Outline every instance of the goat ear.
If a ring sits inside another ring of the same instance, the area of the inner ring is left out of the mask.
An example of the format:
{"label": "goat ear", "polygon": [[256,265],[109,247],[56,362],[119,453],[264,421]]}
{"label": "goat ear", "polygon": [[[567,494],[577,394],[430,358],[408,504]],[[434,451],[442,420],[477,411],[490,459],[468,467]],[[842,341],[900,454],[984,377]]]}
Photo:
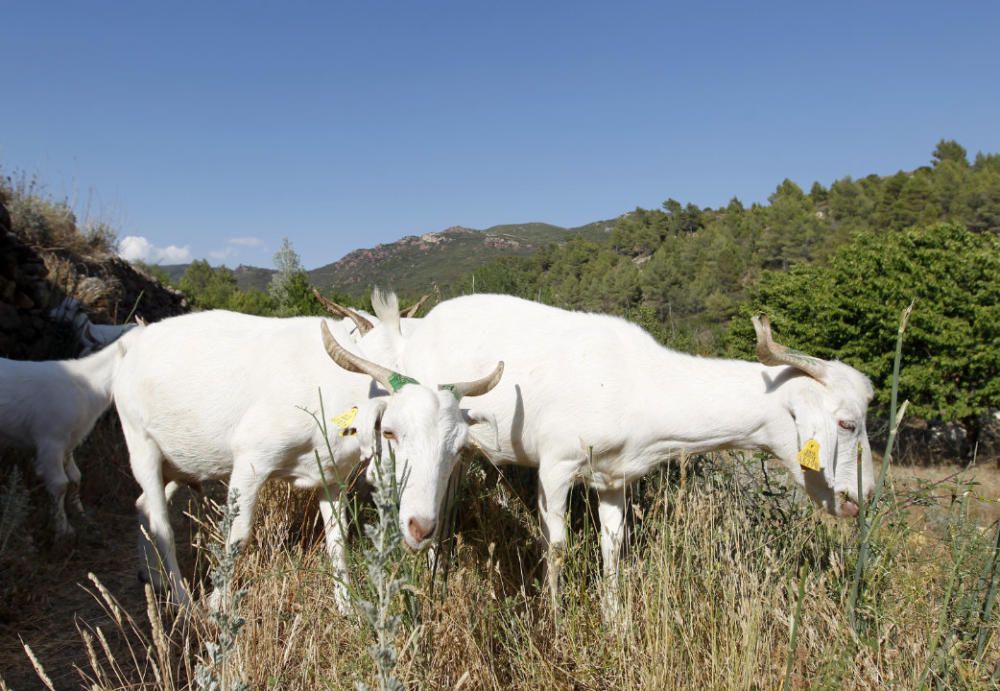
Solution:
{"label": "goat ear", "polygon": [[360,406],[355,422],[358,435],[359,448],[362,460],[371,460],[377,452],[380,444],[379,430],[381,425],[381,419],[388,402],[388,396],[370,399]]}
{"label": "goat ear", "polygon": [[492,437],[494,442],[493,447],[497,451],[501,451],[497,419],[494,414],[472,409],[462,409],[463,418],[470,427],[474,425],[481,424],[490,425],[492,432]]}
{"label": "goat ear", "polygon": [[792,414],[795,420],[797,436],[797,448],[800,452],[810,440],[815,440],[819,447],[818,456],[821,466],[821,471],[831,482],[835,475],[835,466],[837,437],[836,430],[832,417],[826,413],[818,396],[807,396],[794,404],[792,408]]}

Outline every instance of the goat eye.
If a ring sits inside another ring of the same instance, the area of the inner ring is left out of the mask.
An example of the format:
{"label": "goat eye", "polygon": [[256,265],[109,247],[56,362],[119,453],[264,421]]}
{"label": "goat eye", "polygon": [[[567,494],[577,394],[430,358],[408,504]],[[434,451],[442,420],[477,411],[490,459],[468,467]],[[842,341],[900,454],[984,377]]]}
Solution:
{"label": "goat eye", "polygon": [[383,433],[383,437],[388,440],[395,440],[396,438],[395,433],[389,430],[384,430]]}
{"label": "goat eye", "polygon": [[838,421],[838,425],[843,429],[852,432],[856,430],[856,425],[852,422],[844,420],[840,420],[842,421]]}

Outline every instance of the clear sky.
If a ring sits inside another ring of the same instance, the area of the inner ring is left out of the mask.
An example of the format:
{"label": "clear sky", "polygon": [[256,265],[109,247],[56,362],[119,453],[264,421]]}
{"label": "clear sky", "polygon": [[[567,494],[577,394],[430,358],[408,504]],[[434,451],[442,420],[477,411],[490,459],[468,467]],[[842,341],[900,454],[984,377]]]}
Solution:
{"label": "clear sky", "polygon": [[0,168],[39,176],[53,196],[69,198],[82,220],[112,222],[132,255],[166,263],[197,258],[268,266],[284,235],[290,238],[309,269],[336,260],[350,250],[455,225],[484,228],[494,224],[539,221],[571,226],[616,216],[637,206],[656,207],[669,197],[706,206],[721,206],[735,195],[746,203],[765,200],[785,176],[805,187],[848,175],[885,174],[926,164],[938,139],[956,139],[970,151],[1000,152],[1000,2],[687,3],[487,2],[138,2],[0,2],[2,62],[0,85]]}

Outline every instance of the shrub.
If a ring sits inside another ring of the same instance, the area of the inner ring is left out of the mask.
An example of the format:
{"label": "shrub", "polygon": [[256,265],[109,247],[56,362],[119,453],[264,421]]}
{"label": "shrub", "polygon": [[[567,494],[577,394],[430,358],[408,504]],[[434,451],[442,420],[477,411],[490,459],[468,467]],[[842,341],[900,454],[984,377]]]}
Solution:
{"label": "shrub", "polygon": [[759,310],[770,315],[782,342],[823,358],[837,358],[868,374],[876,389],[876,408],[883,412],[888,404],[897,315],[911,300],[916,303],[907,333],[904,355],[907,365],[900,377],[900,397],[911,401],[911,412],[914,416],[963,422],[976,437],[979,419],[1000,399],[1000,254],[1000,238],[990,233],[974,233],[957,224],[940,224],[900,231],[863,233],[835,253],[828,264],[800,265],[785,273],[765,272],[751,303],[732,325],[727,345],[731,354],[752,357],[755,340],[748,315]]}

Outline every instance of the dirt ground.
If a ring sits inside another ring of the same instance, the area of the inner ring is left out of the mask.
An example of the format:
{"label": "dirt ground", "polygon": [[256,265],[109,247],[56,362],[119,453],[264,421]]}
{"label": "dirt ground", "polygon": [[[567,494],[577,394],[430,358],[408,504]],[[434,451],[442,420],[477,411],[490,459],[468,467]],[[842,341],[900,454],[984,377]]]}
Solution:
{"label": "dirt ground", "polygon": [[[30,453],[5,452],[0,463],[17,465],[29,490],[30,510],[22,529],[12,536],[0,560],[0,678],[15,690],[43,688],[22,645],[29,646],[58,690],[81,688],[83,680],[76,667],[87,668],[86,654],[76,627],[86,625],[108,629],[109,618],[93,594],[96,589],[88,577],[91,572],[138,620],[143,621],[146,604],[142,585],[137,578],[138,557],[136,547],[138,531],[133,504],[139,492],[121,452],[122,443],[116,419],[107,414],[75,456],[83,474],[81,497],[87,514],[85,518],[69,514],[77,535],[63,542],[54,543],[48,520],[49,497],[30,472]],[[176,497],[172,510],[180,558],[191,568],[190,521],[182,516],[192,502],[185,490]]]}
{"label": "dirt ground", "polygon": [[[37,486],[31,491],[32,511],[26,534],[11,540],[0,563],[0,677],[12,690],[43,688],[23,648],[29,645],[57,689],[82,688],[84,680],[78,669],[87,669],[86,652],[76,628],[102,626],[108,630],[109,617],[93,594],[94,588],[87,575],[93,573],[138,621],[144,622],[146,606],[142,587],[137,579],[136,528],[133,505],[138,490],[122,460],[109,462],[118,447],[116,421],[104,419],[77,458],[84,475],[82,497],[89,514],[86,525],[77,520],[78,537],[69,543],[53,545],[44,519],[47,497]],[[971,491],[984,501],[976,502],[976,518],[986,526],[1000,518],[1000,472],[993,463],[964,471],[954,466],[894,468],[891,477],[897,489],[912,489],[932,483],[925,493],[939,503],[948,503],[960,492]],[[182,567],[187,575],[192,571],[191,521],[182,514],[194,504],[190,495],[182,494],[175,500],[174,521]],[[959,477],[973,479],[971,487],[955,482]]]}

